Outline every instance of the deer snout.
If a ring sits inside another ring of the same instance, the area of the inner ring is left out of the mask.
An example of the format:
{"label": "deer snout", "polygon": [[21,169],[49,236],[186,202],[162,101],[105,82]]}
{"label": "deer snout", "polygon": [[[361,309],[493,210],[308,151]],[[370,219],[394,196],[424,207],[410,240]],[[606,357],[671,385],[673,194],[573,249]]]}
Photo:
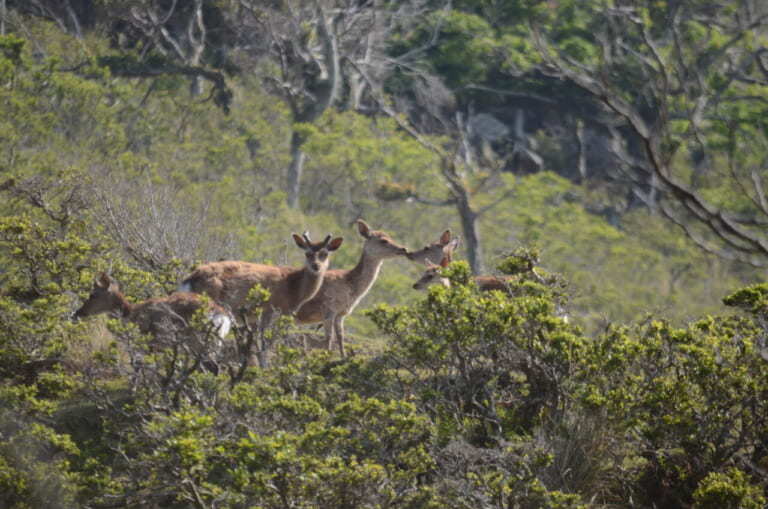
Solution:
{"label": "deer snout", "polygon": [[413,289],[419,290],[420,288],[420,287],[419,283],[414,283],[412,286]]}
{"label": "deer snout", "polygon": [[317,272],[320,270],[320,266],[319,264],[315,262],[310,265],[312,270],[316,272]]}

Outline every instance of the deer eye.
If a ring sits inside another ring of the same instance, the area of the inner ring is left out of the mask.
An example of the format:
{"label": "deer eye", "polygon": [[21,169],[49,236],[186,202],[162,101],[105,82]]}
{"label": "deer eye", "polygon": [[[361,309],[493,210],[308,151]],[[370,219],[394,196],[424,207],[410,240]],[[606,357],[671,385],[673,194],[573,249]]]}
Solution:
{"label": "deer eye", "polygon": [[320,252],[318,256],[320,260],[324,260],[328,257],[328,253],[326,252]]}
{"label": "deer eye", "polygon": [[314,255],[314,253],[308,252],[306,252],[305,255],[307,259],[311,259]]}

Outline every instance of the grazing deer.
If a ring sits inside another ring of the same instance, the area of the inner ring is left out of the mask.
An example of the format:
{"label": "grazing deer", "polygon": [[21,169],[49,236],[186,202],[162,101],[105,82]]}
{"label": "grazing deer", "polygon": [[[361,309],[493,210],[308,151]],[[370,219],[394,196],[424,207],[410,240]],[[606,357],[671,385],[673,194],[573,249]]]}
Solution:
{"label": "grazing deer", "polygon": [[334,335],[338,343],[340,354],[344,358],[344,337],[343,322],[370,289],[378,276],[382,264],[385,259],[407,255],[407,249],[395,243],[385,232],[371,230],[363,220],[357,220],[358,233],[365,239],[361,256],[356,266],[350,270],[337,269],[328,271],[321,287],[317,294],[300,308],[296,316],[299,323],[324,323],[326,349],[330,350]]}
{"label": "grazing deer", "polygon": [[419,250],[407,253],[407,258],[419,264],[433,263],[447,257],[449,262],[452,260],[452,255],[459,243],[459,237],[452,237],[450,230],[445,230],[437,242],[430,244]]}
{"label": "grazing deer", "polygon": [[225,338],[230,330],[232,322],[231,315],[220,306],[210,301],[206,302],[194,293],[177,292],[165,297],[153,298],[134,304],[129,303],[120,291],[119,286],[109,275],[103,273],[95,282],[90,296],[74,314],[75,319],[102,313],[109,312],[135,323],[143,334],[150,333],[156,336],[170,323],[182,328],[188,327],[192,316],[199,310],[205,306],[208,318],[221,339]]}
{"label": "grazing deer", "polygon": [[[413,284],[413,288],[419,290],[423,289],[433,284],[441,284],[446,287],[450,287],[450,279],[441,276],[441,272],[450,262],[450,256],[444,256],[439,265],[433,263],[428,260],[426,261],[427,268],[420,278]],[[481,291],[485,291],[498,290],[509,294],[509,290],[507,283],[515,278],[515,276],[474,276],[473,279]]]}

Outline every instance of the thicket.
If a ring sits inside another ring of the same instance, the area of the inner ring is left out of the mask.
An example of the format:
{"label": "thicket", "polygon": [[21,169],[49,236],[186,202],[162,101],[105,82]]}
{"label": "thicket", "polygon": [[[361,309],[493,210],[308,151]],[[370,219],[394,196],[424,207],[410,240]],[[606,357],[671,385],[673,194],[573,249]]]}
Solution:
{"label": "thicket", "polygon": [[[109,334],[92,323],[70,322],[72,306],[89,282],[75,271],[58,270],[102,256],[106,247],[72,239],[76,234],[42,218],[39,225],[3,224],[2,246],[9,273],[32,274],[0,300],[3,429],[0,498],[6,507],[136,507],[148,504],[163,507],[599,507],[761,507],[765,504],[766,428],[768,421],[765,330],[766,285],[747,287],[724,300],[744,313],[705,317],[682,329],[653,317],[635,326],[612,326],[600,335],[587,336],[558,313],[563,297],[562,279],[539,269],[519,271],[520,259],[510,258],[504,266],[517,271],[507,293],[477,291],[465,262],[454,263],[447,272],[452,287],[434,286],[411,306],[378,306],[368,313],[388,342],[377,354],[335,359],[327,352],[310,353],[286,347],[293,332],[282,328],[272,368],[238,370],[246,358],[235,346],[244,330],[222,346],[204,340],[207,350],[189,349],[189,337],[146,338],[116,319],[106,323]],[[136,287],[152,287],[160,278],[145,272],[113,267]],[[45,234],[50,248],[39,255],[33,251]]]}
{"label": "thicket", "polygon": [[[356,106],[328,108],[306,122],[290,100],[275,100],[274,86],[300,83],[272,60],[210,50],[200,62],[175,62],[126,27],[111,42],[97,25],[73,28],[49,2],[10,3],[0,49],[0,507],[557,507],[764,507],[768,493],[767,290],[752,269],[703,252],[652,207],[631,202],[632,189],[593,160],[588,178],[572,166],[573,145],[544,123],[513,150],[498,140],[486,145],[487,168],[459,178],[471,195],[486,266],[516,274],[507,293],[479,293],[464,262],[455,263],[446,271],[453,285],[418,293],[410,288],[421,268],[389,261],[374,288],[350,321],[355,355],[345,359],[293,348],[308,331],[280,322],[272,368],[244,370],[243,343],[251,331],[240,329],[221,347],[199,329],[200,350],[172,334],[160,343],[118,320],[70,320],[100,271],[109,271],[135,301],[168,293],[195,262],[226,258],[299,265],[290,231],[347,236],[333,266],[351,267],[358,256],[350,223],[359,216],[413,249],[434,241],[447,228],[462,232],[439,154],[403,129],[402,116],[378,115]],[[386,48],[398,58],[437,36],[446,43],[427,51],[424,65],[457,91],[459,105],[519,109],[477,89],[530,65],[534,49],[515,19],[541,12],[473,1],[414,17],[425,24],[393,27]],[[380,90],[411,106],[409,117],[432,143],[451,148],[460,137],[426,114],[447,106],[418,103],[441,89],[414,89],[420,73],[390,74]],[[595,21],[569,2],[562,2],[561,18],[540,17],[570,58],[594,59],[594,46],[584,46],[584,35]],[[711,170],[700,178],[704,194],[747,215],[749,198],[723,186],[723,176]],[[304,156],[298,207],[291,206],[284,177],[298,136]],[[226,84],[198,83],[189,76],[198,67],[223,73]],[[228,2],[207,4],[206,19],[231,22]],[[546,156],[539,170],[511,160],[537,152]],[[553,83],[539,76],[524,93],[545,95]],[[518,260],[529,247],[543,261],[533,270]],[[599,117],[587,99],[572,91],[583,109]],[[738,155],[740,140],[733,140],[722,159]],[[307,63],[306,98],[316,92]],[[113,2],[95,2],[102,14],[116,8]],[[252,47],[286,50],[273,40]],[[564,126],[578,125],[569,109]],[[142,76],[154,64],[165,71]],[[208,40],[229,44],[220,33]],[[678,160],[683,172],[697,173]]]}

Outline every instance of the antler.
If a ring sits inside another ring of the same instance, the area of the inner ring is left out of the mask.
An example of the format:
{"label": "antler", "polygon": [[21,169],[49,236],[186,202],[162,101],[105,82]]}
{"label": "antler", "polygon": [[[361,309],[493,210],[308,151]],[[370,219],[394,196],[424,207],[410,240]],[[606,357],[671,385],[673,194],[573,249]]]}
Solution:
{"label": "antler", "polygon": [[332,238],[330,234],[329,233],[322,243],[323,246],[327,245],[328,243],[331,239]]}
{"label": "antler", "polygon": [[310,234],[308,230],[305,230],[302,235],[302,236],[307,243],[311,243]]}

